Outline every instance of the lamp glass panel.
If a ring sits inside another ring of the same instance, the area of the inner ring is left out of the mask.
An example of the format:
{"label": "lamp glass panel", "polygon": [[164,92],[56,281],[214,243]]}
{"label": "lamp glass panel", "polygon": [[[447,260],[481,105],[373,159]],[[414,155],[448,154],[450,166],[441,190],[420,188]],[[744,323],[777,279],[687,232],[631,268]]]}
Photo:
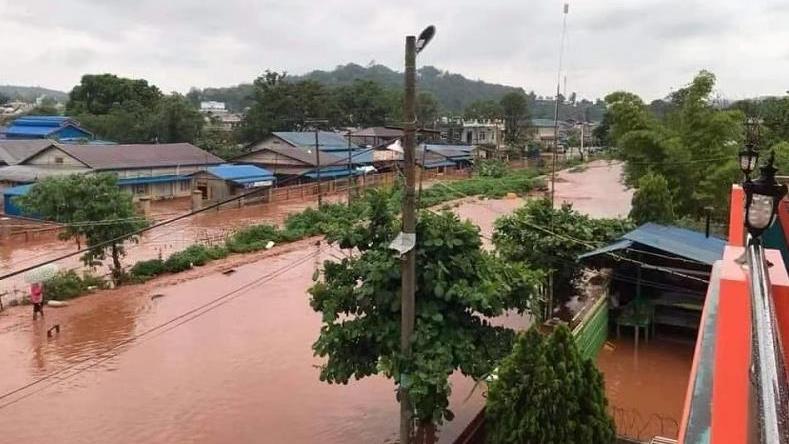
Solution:
{"label": "lamp glass panel", "polygon": [[772,221],[773,209],[773,197],[759,194],[754,194],[752,198],[750,206],[748,210],[748,222],[750,226],[759,229],[764,229],[768,227]]}

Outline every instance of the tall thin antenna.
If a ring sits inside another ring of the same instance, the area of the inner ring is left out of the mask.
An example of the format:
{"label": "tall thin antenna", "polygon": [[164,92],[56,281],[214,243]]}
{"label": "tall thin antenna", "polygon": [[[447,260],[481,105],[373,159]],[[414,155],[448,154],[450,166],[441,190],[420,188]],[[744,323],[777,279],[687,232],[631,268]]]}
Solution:
{"label": "tall thin antenna", "polygon": [[555,204],[555,178],[558,146],[559,126],[558,120],[559,118],[559,105],[561,81],[561,75],[563,63],[563,56],[567,21],[567,17],[569,10],[569,3],[565,3],[563,11],[563,20],[560,44],[556,89],[554,117],[554,141],[552,165],[551,184],[551,200],[552,208]]}

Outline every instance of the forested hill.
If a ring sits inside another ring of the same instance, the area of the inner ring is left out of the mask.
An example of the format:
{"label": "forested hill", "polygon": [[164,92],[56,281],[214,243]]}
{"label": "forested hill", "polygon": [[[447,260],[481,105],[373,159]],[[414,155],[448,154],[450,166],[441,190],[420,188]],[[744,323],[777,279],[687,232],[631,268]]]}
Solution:
{"label": "forested hill", "polygon": [[[521,90],[514,87],[489,83],[477,80],[470,80],[459,74],[452,74],[430,66],[419,68],[419,90],[430,92],[438,101],[443,112],[460,113],[472,102],[480,100],[499,100],[505,93]],[[289,81],[313,80],[330,87],[352,84],[354,80],[371,80],[386,88],[402,89],[403,85],[403,74],[382,65],[361,66],[357,64],[350,63],[338,67],[331,71],[316,70],[303,75],[287,75]],[[253,91],[251,84],[242,84],[237,86],[218,88],[207,88],[198,92],[200,100],[213,100],[225,102],[232,110],[239,111],[252,103],[249,99]]]}
{"label": "forested hill", "polygon": [[21,100],[27,102],[33,102],[39,97],[45,95],[61,103],[65,103],[68,99],[67,93],[61,91],[49,89],[48,88],[24,86],[4,85],[0,85],[0,94],[12,100]]}
{"label": "forested hill", "polygon": [[[490,83],[479,80],[471,80],[461,75],[442,71],[432,66],[425,66],[419,69],[418,86],[419,90],[431,93],[437,100],[442,114],[461,114],[471,103],[483,101],[497,101],[508,92],[523,91],[522,88]],[[403,89],[403,73],[391,69],[382,65],[372,65],[365,67],[352,63],[336,67],[333,71],[316,70],[303,75],[287,75],[286,80],[293,82],[311,79],[329,87],[349,85],[356,80],[365,80],[372,81],[388,89]],[[238,112],[252,104],[253,88],[251,84],[242,84],[237,86],[194,90],[188,95],[193,104],[203,100],[213,100],[225,102],[230,109]],[[566,119],[600,121],[605,110],[603,102],[582,100],[577,102],[572,101],[560,109],[560,119]],[[535,118],[553,118],[554,102],[552,97],[544,99],[529,91],[527,98],[531,116]]]}
{"label": "forested hill", "polygon": [[[420,91],[427,91],[434,95],[445,112],[462,112],[470,103],[481,100],[493,100],[498,101],[505,93],[521,90],[521,88],[489,83],[479,80],[471,80],[459,74],[455,74],[440,70],[432,66],[423,66],[418,71],[418,83]],[[403,88],[403,73],[395,71],[383,65],[372,65],[366,68],[356,64],[350,63],[343,66],[339,66],[332,71],[326,71],[316,70],[302,76],[293,76],[292,79],[301,80],[314,80],[329,86],[347,85],[358,79],[374,81],[385,87],[392,88]]]}

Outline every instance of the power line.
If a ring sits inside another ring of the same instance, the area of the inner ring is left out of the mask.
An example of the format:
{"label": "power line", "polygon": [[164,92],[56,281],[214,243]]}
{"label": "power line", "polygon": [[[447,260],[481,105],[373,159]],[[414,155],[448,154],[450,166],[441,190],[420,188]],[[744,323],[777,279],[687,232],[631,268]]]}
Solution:
{"label": "power line", "polygon": [[[652,269],[665,272],[674,275],[701,282],[708,284],[708,281],[700,278],[682,273],[663,267],[652,265],[623,256],[618,255],[612,252],[604,252],[608,255],[619,260],[636,264],[647,269]],[[557,238],[584,245],[588,248],[598,248],[598,245],[585,241],[573,238],[569,236],[556,233],[550,230],[522,220],[520,222],[529,227]],[[473,197],[453,188],[449,185],[442,182],[437,183],[465,197]],[[508,215],[478,202],[473,204],[479,206],[500,215]]]}
{"label": "power line", "polygon": [[[15,394],[69,371],[86,362],[96,359],[96,361],[72,374],[57,380],[53,385],[61,381],[72,378],[118,355],[112,354],[108,356],[103,356],[121,347],[134,342],[142,337],[158,331],[171,324],[171,326],[150,338],[156,337],[193,320],[245,294],[249,290],[271,280],[288,271],[293,267],[301,264],[321,252],[316,250],[292,261],[272,272],[226,293],[210,301],[136,335],[120,342],[108,348],[96,356],[86,358],[10,391],[0,395],[0,401]],[[39,392],[49,387],[47,386],[0,405],[0,409],[5,408]],[[143,342],[135,342],[139,344]]]}
{"label": "power line", "polygon": [[[0,275],[0,281],[26,272],[44,265],[52,263],[98,248],[124,240],[129,237],[137,235],[175,222],[212,209],[217,208],[232,202],[239,200],[256,193],[261,193],[264,189],[254,189],[249,191],[199,209],[159,222],[153,224],[113,238],[99,243],[90,247],[86,247],[42,262],[35,265],[28,266],[18,270]],[[309,173],[306,172],[286,179],[283,183],[298,179]],[[374,148],[367,148],[359,151],[372,151]]]}

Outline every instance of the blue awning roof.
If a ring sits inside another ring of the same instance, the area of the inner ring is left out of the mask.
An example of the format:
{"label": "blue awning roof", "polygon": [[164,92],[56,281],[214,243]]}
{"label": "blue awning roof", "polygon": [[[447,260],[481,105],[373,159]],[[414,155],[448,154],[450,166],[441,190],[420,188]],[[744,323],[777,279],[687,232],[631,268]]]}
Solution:
{"label": "blue awning roof", "polygon": [[33,184],[28,184],[24,185],[20,185],[4,189],[2,192],[5,196],[19,196],[26,195],[29,191],[32,188]]}
{"label": "blue awning roof", "polygon": [[[352,169],[344,168],[322,168],[320,171],[320,178],[324,179],[340,177],[346,177],[350,175],[358,175],[363,174],[358,171]],[[311,172],[304,174],[304,176],[313,179],[317,179],[318,175],[316,170],[312,170]]]}
{"label": "blue awning roof", "polygon": [[[579,256],[582,259],[617,250],[644,246],[670,254],[710,265],[722,258],[726,242],[720,238],[708,237],[703,233],[673,226],[667,226],[651,223],[647,223],[626,234],[619,240],[609,245]],[[626,245],[627,241],[632,245]]]}
{"label": "blue awning roof", "polygon": [[163,183],[167,182],[188,181],[192,179],[188,176],[180,175],[165,175],[161,176],[153,176],[130,178],[122,178],[117,181],[118,185],[131,185],[140,184]]}

